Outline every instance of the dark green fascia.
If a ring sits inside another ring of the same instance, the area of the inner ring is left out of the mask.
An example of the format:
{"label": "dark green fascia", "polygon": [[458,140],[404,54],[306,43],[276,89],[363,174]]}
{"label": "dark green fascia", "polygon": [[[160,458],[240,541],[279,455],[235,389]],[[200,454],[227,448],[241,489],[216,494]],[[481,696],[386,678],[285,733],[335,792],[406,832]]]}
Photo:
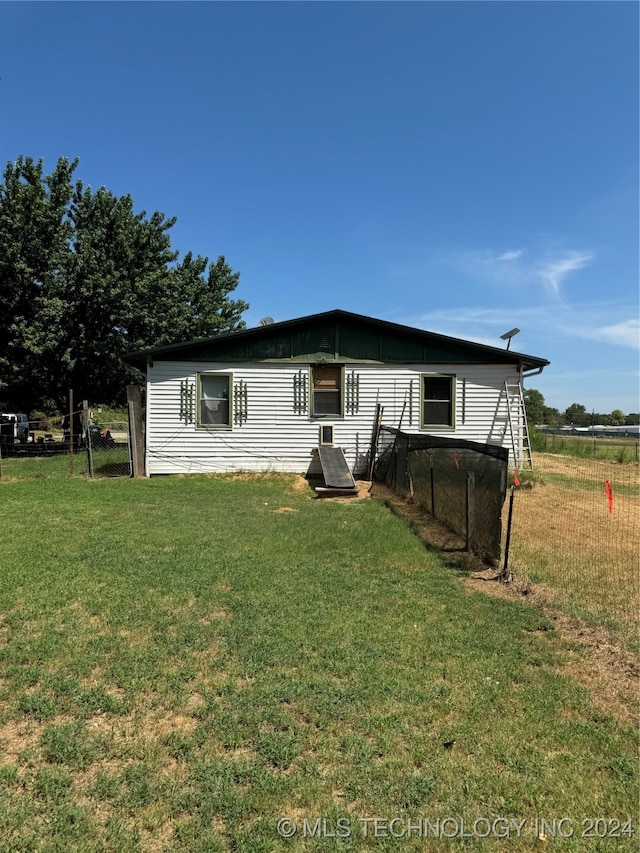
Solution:
{"label": "dark green fascia", "polygon": [[136,366],[150,354],[154,360],[203,361],[239,363],[263,362],[270,363],[330,363],[411,364],[483,364],[494,363],[515,365],[524,370],[546,366],[546,360],[370,318],[337,310],[304,318],[217,336],[209,339],[168,346],[131,355],[127,360]]}

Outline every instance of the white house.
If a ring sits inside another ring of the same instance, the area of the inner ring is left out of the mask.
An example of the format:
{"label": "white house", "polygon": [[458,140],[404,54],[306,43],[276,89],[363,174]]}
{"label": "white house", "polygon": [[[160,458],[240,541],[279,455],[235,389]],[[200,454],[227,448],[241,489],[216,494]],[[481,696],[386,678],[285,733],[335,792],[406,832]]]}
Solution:
{"label": "white house", "polygon": [[339,310],[134,353],[126,360],[146,372],[146,470],[148,475],[191,472],[278,471],[318,473],[317,448],[322,440],[342,448],[349,466],[356,476],[365,470],[377,405],[383,406],[383,423],[411,432],[435,434],[506,446],[518,457],[522,454],[524,407],[519,404],[523,376],[541,372],[548,360],[437,334]]}

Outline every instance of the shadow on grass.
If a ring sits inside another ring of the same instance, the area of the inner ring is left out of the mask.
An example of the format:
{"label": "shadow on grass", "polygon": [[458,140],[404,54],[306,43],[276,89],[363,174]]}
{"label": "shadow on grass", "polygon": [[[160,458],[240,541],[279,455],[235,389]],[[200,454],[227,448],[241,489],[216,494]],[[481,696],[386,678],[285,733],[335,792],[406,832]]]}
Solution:
{"label": "shadow on grass", "polygon": [[489,566],[479,556],[467,550],[464,537],[448,528],[432,517],[426,509],[381,483],[373,482],[371,489],[371,496],[382,502],[397,516],[407,522],[411,530],[422,542],[427,551],[438,556],[447,567],[463,573],[486,571]]}

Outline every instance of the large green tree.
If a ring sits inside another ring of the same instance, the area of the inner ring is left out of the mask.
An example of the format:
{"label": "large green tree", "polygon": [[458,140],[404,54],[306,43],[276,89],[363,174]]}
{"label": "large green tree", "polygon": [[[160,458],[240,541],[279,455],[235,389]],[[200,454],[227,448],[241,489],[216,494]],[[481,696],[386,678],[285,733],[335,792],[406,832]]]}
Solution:
{"label": "large green tree", "polygon": [[579,427],[582,426],[589,426],[592,417],[587,413],[584,405],[576,403],[573,403],[567,407],[564,414],[567,424]]}
{"label": "large green tree", "polygon": [[230,298],[240,279],[221,255],[216,262],[187,253],[181,260],[171,246],[169,232],[175,221],[161,213],[135,212],[131,196],[117,197],[103,187],[94,191],[72,176],[79,161],[60,158],[52,174],[44,175],[43,161],[23,156],[6,167],[0,190],[0,302],[5,310],[0,315],[0,404],[25,411],[39,408],[64,407],[70,387],[79,398],[116,405],[123,401],[125,385],[140,378],[123,361],[123,356],[135,350],[244,328],[241,317],[248,304]]}
{"label": "large green tree", "polygon": [[541,392],[536,389],[526,389],[523,394],[526,410],[527,420],[531,426],[544,423],[544,412],[545,404],[544,397]]}

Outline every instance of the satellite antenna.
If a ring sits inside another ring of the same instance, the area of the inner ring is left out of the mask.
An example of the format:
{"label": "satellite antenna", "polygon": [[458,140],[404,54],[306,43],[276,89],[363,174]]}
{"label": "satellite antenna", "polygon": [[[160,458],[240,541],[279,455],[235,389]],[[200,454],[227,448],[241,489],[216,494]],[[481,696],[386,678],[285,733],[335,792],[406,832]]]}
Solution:
{"label": "satellite antenna", "polygon": [[507,340],[507,345],[506,349],[509,350],[512,337],[516,336],[521,330],[516,327],[500,336],[502,340]]}
{"label": "satellite antenna", "polygon": [[259,320],[258,325],[259,326],[268,326],[274,324],[274,321],[272,317],[267,316]]}

